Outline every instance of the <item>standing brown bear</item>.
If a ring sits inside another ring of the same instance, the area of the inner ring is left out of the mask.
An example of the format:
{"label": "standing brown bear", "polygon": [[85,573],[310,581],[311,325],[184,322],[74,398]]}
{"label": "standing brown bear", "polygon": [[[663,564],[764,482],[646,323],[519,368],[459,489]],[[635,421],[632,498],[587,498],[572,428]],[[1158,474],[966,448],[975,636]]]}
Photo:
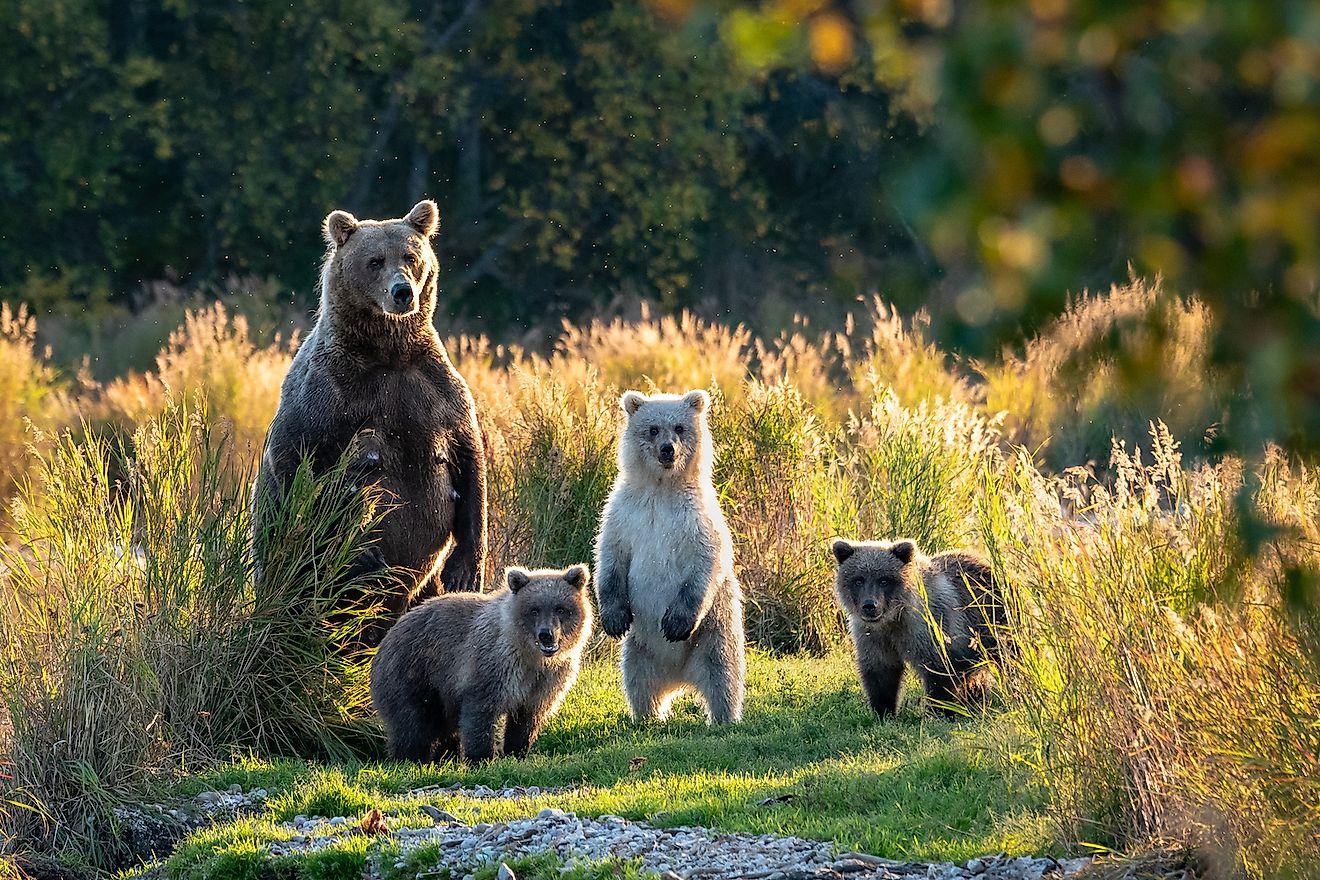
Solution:
{"label": "standing brown bear", "polygon": [[328,250],[322,270],[320,307],[315,325],[297,352],[282,386],[279,407],[269,430],[257,483],[257,531],[260,535],[269,500],[283,494],[305,454],[311,454],[316,474],[334,467],[351,445],[356,453],[349,470],[355,483],[378,483],[390,504],[371,549],[354,568],[360,574],[390,566],[402,574],[387,603],[392,620],[417,601],[441,591],[478,591],[486,549],[486,497],[484,449],[473,398],[465,381],[454,368],[432,323],[437,299],[438,262],[430,241],[439,226],[435,202],[419,202],[405,218],[385,221],[359,220],[343,210],[330,213],[323,223]]}
{"label": "standing brown bear", "polygon": [[437,596],[409,612],[385,636],[371,668],[371,696],[386,731],[391,758],[424,762],[461,754],[463,760],[474,762],[494,757],[502,733],[504,755],[524,756],[548,720],[554,715],[578,675],[582,652],[591,632],[591,605],[587,595],[588,568],[579,564],[563,570],[508,568],[506,589],[475,595]]}

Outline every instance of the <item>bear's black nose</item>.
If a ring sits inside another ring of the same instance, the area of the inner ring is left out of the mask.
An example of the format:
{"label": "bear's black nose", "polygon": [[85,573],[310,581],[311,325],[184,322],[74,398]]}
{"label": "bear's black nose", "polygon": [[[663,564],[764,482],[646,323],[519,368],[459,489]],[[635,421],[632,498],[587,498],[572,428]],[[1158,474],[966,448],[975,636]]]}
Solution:
{"label": "bear's black nose", "polygon": [[877,611],[877,607],[875,602],[871,600],[867,600],[861,604],[861,610],[864,617],[871,618],[875,618]]}
{"label": "bear's black nose", "polygon": [[391,295],[395,304],[400,307],[410,305],[413,297],[413,290],[411,285],[405,281],[402,280],[394,282],[391,288]]}
{"label": "bear's black nose", "polygon": [[543,628],[537,633],[538,640],[541,644],[550,645],[554,643],[554,636],[552,631],[547,628]]}
{"label": "bear's black nose", "polygon": [[660,447],[659,456],[662,462],[667,463],[671,463],[674,461],[675,453],[675,448],[672,443],[665,443]]}

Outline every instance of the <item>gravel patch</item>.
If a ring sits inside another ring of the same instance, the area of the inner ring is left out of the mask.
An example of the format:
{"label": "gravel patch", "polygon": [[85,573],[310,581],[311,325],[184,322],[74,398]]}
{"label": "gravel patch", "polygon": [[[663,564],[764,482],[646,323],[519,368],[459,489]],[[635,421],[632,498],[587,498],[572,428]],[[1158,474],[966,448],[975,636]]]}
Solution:
{"label": "gravel patch", "polygon": [[137,858],[145,859],[170,853],[178,841],[191,832],[220,821],[228,821],[264,810],[268,792],[264,789],[254,789],[246,793],[236,784],[223,791],[207,791],[186,802],[170,804],[150,803],[132,807],[115,807],[113,812],[120,825],[119,833],[130,852]]}
{"label": "gravel patch", "polygon": [[[551,852],[565,862],[595,862],[612,857],[639,861],[645,870],[667,880],[896,880],[1041,880],[1073,876],[1093,863],[1089,858],[1066,860],[996,855],[972,860],[964,864],[900,862],[860,853],[839,853],[832,844],[798,838],[723,832],[689,827],[665,829],[611,815],[589,820],[555,808],[544,808],[534,817],[497,823],[464,824],[445,813],[432,827],[401,827],[401,821],[386,817],[378,819],[387,831],[379,837],[395,842],[404,854],[423,846],[439,846],[440,864],[468,880],[476,868],[521,856]],[[290,839],[271,844],[271,855],[292,856],[324,849],[347,835],[364,833],[357,823],[343,817],[321,818],[300,816],[282,826],[293,833]],[[372,876],[378,876],[379,864],[372,868]]]}
{"label": "gravel patch", "polygon": [[524,799],[563,794],[573,791],[582,791],[586,789],[581,786],[553,787],[519,786],[504,788],[493,788],[483,785],[468,788],[457,783],[447,786],[429,786],[409,791],[407,796],[419,798],[441,796],[464,797],[474,799]]}

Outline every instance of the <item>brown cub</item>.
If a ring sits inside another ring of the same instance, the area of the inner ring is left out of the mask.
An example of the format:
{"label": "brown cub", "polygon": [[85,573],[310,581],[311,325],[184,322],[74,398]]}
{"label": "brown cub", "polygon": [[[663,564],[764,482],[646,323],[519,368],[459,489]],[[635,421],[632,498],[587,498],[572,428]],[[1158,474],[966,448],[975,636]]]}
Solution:
{"label": "brown cub", "polygon": [[975,554],[955,550],[926,557],[910,539],[891,542],[856,542],[836,538],[831,547],[837,562],[836,597],[847,613],[862,684],[872,709],[882,717],[897,710],[906,663],[912,666],[923,683],[928,699],[944,714],[959,714],[952,704],[970,707],[983,703],[992,683],[986,661],[998,656],[998,639],[1005,621],[999,586],[995,582],[988,562]]}
{"label": "brown cub", "polygon": [[436,596],[404,615],[383,639],[371,670],[371,697],[385,728],[391,757],[425,762],[456,755],[469,762],[494,758],[501,731],[504,754],[524,756],[548,720],[553,716],[579,673],[582,649],[590,636],[592,621],[586,587],[590,576],[585,564],[562,570],[507,569],[507,588],[484,594],[460,593]]}

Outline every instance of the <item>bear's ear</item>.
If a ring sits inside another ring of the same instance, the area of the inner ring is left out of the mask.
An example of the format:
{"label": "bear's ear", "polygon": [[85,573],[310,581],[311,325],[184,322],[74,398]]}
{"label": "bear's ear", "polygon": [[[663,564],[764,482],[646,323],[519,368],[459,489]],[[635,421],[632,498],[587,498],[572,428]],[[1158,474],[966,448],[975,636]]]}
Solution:
{"label": "bear's ear", "polygon": [[634,390],[629,390],[622,395],[620,402],[625,412],[630,416],[636,413],[646,400],[645,396]]}
{"label": "bear's ear", "polygon": [[342,210],[334,210],[326,217],[323,226],[323,233],[327,243],[337,248],[342,247],[357,228],[360,222],[351,214]]}
{"label": "bear's ear", "polygon": [[589,577],[589,570],[585,564],[577,564],[568,568],[563,576],[566,583],[575,588],[580,590],[588,583]]}
{"label": "bear's ear", "polygon": [[432,237],[438,229],[439,221],[438,207],[434,201],[428,199],[418,202],[404,220],[426,238]]}
{"label": "bear's ear", "polygon": [[911,562],[916,552],[916,547],[915,543],[909,540],[903,540],[892,545],[891,552],[899,561],[905,565]]}
{"label": "bear's ear", "polygon": [[528,571],[522,568],[514,566],[507,568],[506,577],[509,588],[515,594],[517,593],[528,584],[530,580],[530,576]]}
{"label": "bear's ear", "polygon": [[704,390],[699,389],[688,392],[683,399],[685,403],[698,412],[703,412],[708,408],[710,401],[709,394]]}
{"label": "bear's ear", "polygon": [[831,545],[831,549],[835,558],[840,565],[853,555],[856,548],[847,540],[840,538],[835,538]]}

